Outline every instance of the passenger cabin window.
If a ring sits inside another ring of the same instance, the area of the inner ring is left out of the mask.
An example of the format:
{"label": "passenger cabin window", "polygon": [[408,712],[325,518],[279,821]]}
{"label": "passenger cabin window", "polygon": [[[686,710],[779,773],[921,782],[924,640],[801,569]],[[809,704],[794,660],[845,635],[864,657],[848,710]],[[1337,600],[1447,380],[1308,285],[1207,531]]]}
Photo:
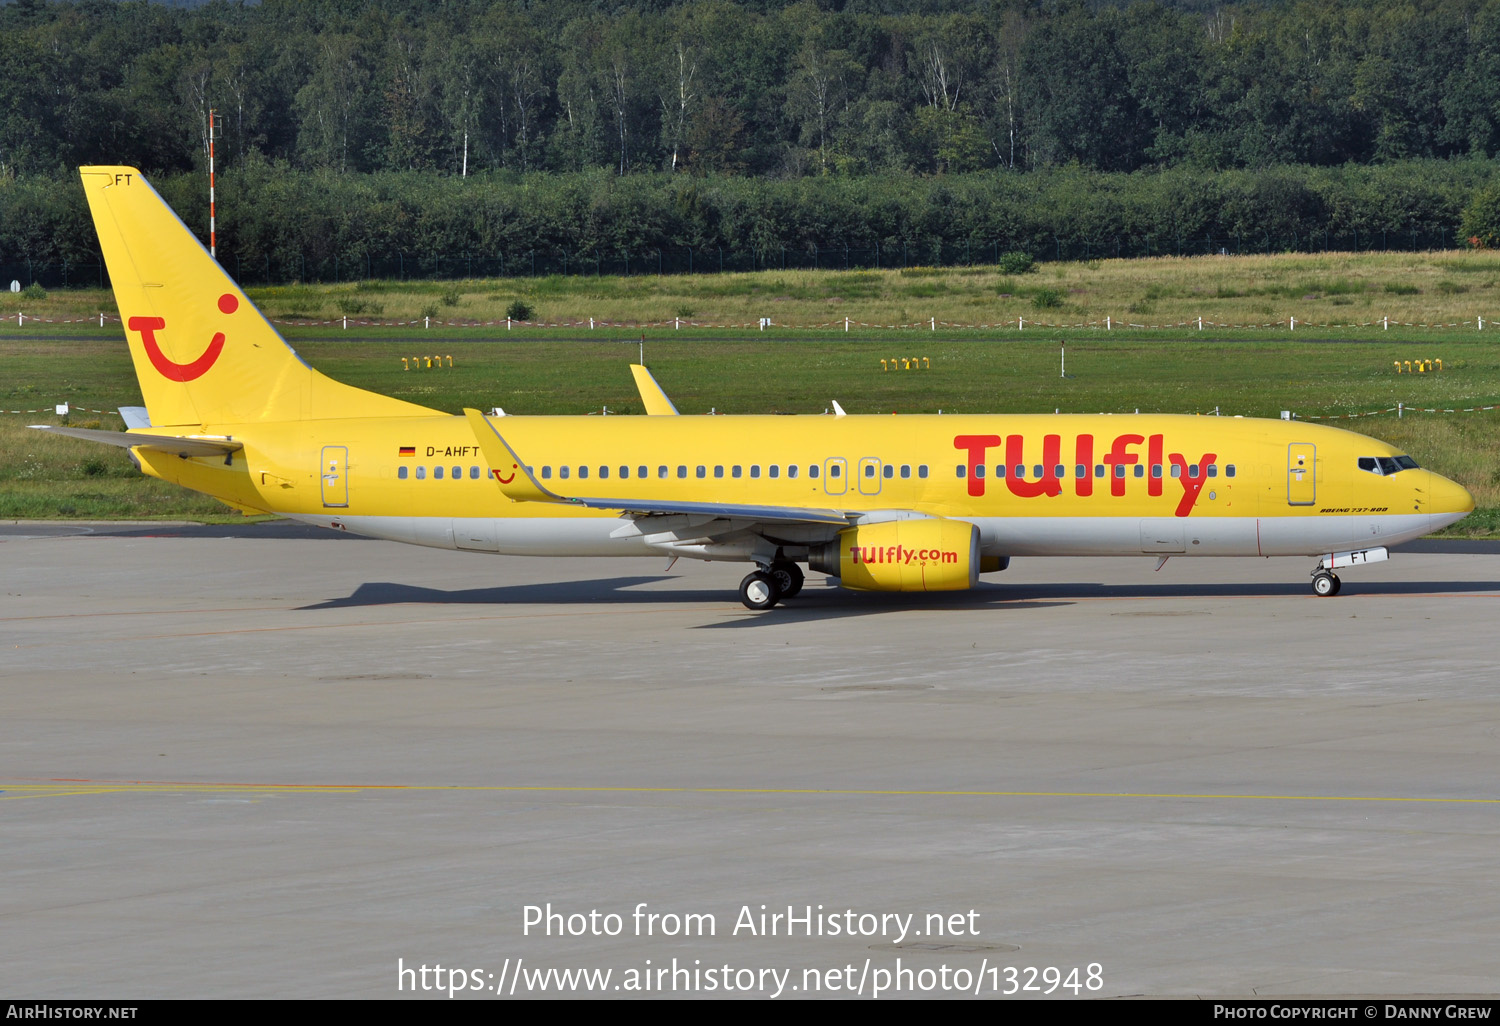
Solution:
{"label": "passenger cabin window", "polygon": [[705,465],[696,465],[696,478],[702,479],[707,476],[706,467]]}
{"label": "passenger cabin window", "polygon": [[407,466],[403,465],[397,468],[397,479],[403,480],[407,479],[409,470]]}
{"label": "passenger cabin window", "polygon": [[818,465],[814,464],[809,466],[808,471],[808,477],[815,479],[819,476],[819,469]]}
{"label": "passenger cabin window", "polygon": [[967,468],[965,464],[960,464],[955,467],[956,478],[962,479],[966,477],[967,472]]}
{"label": "passenger cabin window", "polygon": [[986,466],[982,464],[977,464],[974,469],[974,476],[981,479],[985,477]]}
{"label": "passenger cabin window", "polygon": [[892,479],[894,476],[895,467],[890,464],[886,464],[883,469],[883,476],[887,479]]}
{"label": "passenger cabin window", "polygon": [[451,478],[454,480],[461,480],[463,476],[463,472],[461,466],[453,466],[451,469]]}
{"label": "passenger cabin window", "polygon": [[841,466],[836,463],[829,466],[829,476],[832,477],[837,478],[841,476]]}
{"label": "passenger cabin window", "polygon": [[425,466],[418,466],[416,469],[415,476],[417,480],[423,480],[426,476],[426,470]]}
{"label": "passenger cabin window", "polygon": [[778,465],[772,465],[768,467],[768,477],[772,479],[778,478],[780,469]]}
{"label": "passenger cabin window", "polygon": [[476,466],[471,466],[469,476],[471,480],[476,480],[480,478],[480,468]]}
{"label": "passenger cabin window", "polygon": [[568,479],[570,470],[568,466],[564,465],[559,467],[559,479]]}
{"label": "passenger cabin window", "polygon": [[1152,477],[1155,479],[1161,479],[1163,476],[1163,467],[1159,464],[1153,464],[1151,469],[1152,471]]}
{"label": "passenger cabin window", "polygon": [[900,475],[904,479],[909,479],[911,476],[911,465],[902,465]]}
{"label": "passenger cabin window", "polygon": [[578,475],[579,479],[587,479],[588,475],[588,467],[585,465],[581,465],[578,469]]}
{"label": "passenger cabin window", "polygon": [[686,465],[679,465],[677,469],[677,478],[682,479],[688,477]]}
{"label": "passenger cabin window", "polygon": [[787,466],[787,475],[788,479],[797,479],[799,472],[799,466],[795,464]]}
{"label": "passenger cabin window", "polygon": [[733,465],[731,468],[731,477],[735,479],[741,478],[742,474],[742,467],[739,465]]}
{"label": "passenger cabin window", "polygon": [[1141,478],[1145,476],[1145,465],[1141,464],[1137,464],[1134,468],[1134,476],[1137,478]]}
{"label": "passenger cabin window", "polygon": [[1236,475],[1236,467],[1232,464],[1228,464],[1225,469],[1225,474],[1227,478],[1234,478]]}
{"label": "passenger cabin window", "polygon": [[723,478],[724,474],[724,468],[721,464],[714,467],[714,476],[717,480]]}
{"label": "passenger cabin window", "polygon": [[[1087,466],[1082,464],[1075,465],[1075,477],[1081,479],[1088,476]],[[1159,471],[1157,476],[1160,476]]]}
{"label": "passenger cabin window", "polygon": [[433,478],[436,480],[441,480],[444,476],[444,468],[441,466],[435,466],[433,469]]}
{"label": "passenger cabin window", "polygon": [[552,469],[549,464],[542,467],[541,476],[543,480],[552,478]]}
{"label": "passenger cabin window", "polygon": [[1207,468],[1207,476],[1210,478],[1216,478],[1218,475],[1218,468],[1216,464],[1209,464]]}
{"label": "passenger cabin window", "polygon": [[1054,468],[1054,477],[1061,479],[1066,477],[1066,468],[1062,465],[1056,465]]}
{"label": "passenger cabin window", "polygon": [[[637,468],[637,476],[642,479],[646,479],[648,476],[648,467],[643,465]],[[662,468],[662,476],[665,477],[665,468]]]}
{"label": "passenger cabin window", "polygon": [[751,465],[749,469],[749,477],[752,479],[759,479],[761,475],[761,467],[758,465]]}
{"label": "passenger cabin window", "polygon": [[996,478],[1004,478],[1006,475],[1006,469],[1005,465],[996,465],[994,469],[994,474]]}
{"label": "passenger cabin window", "polygon": [[607,465],[605,466],[600,466],[598,475],[599,479],[608,479],[609,473],[609,469]]}
{"label": "passenger cabin window", "polygon": [[918,470],[918,477],[925,480],[928,476],[928,465],[919,465]]}
{"label": "passenger cabin window", "polygon": [[659,465],[658,470],[658,479],[667,479],[669,475],[669,468],[664,465]]}

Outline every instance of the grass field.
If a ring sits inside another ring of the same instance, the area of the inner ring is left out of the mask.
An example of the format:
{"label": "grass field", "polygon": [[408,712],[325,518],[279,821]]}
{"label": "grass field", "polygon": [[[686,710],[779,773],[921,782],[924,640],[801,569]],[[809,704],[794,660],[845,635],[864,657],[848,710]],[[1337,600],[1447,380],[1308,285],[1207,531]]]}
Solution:
{"label": "grass field", "polygon": [[[1471,337],[1418,348],[1409,342],[1160,341],[1115,337],[1068,343],[1066,378],[1061,377],[1058,343],[1003,334],[984,338],[816,339],[788,342],[735,339],[648,339],[646,356],[656,375],[683,413],[821,413],[835,398],[850,412],[1175,412],[1276,417],[1284,409],[1306,418],[1361,413],[1395,406],[1457,408],[1500,403],[1500,346]],[[626,366],[637,358],[636,342],[432,341],[418,337],[376,342],[297,340],[297,348],[310,363],[339,380],[447,411],[502,406],[511,414],[640,413],[641,407]],[[25,430],[24,424],[61,422],[50,414],[0,414],[0,518],[204,518],[227,513],[218,503],[138,475],[122,451]],[[0,339],[0,409],[48,409],[60,402],[72,403],[71,424],[119,427],[118,416],[88,412],[141,402],[124,344],[113,327],[97,340]],[[1425,465],[1467,485],[1481,508],[1453,533],[1500,532],[1500,411],[1474,413],[1383,415],[1331,422],[1396,443]],[[1443,359],[1442,373],[1394,374],[1393,361],[1419,357]],[[452,368],[404,370],[402,357],[451,356]],[[895,357],[918,357],[926,370],[881,370]]]}
{"label": "grass field", "polygon": [[[1421,253],[1324,254],[1136,259],[1038,264],[1030,274],[1001,275],[995,267],[866,271],[769,271],[745,274],[611,277],[556,277],[445,282],[389,281],[251,288],[248,293],[272,319],[382,321],[503,322],[509,305],[518,300],[530,306],[533,320],[551,323],[600,321],[660,324],[680,320],[707,325],[756,325],[761,318],[796,327],[858,325],[1015,325],[1020,318],[1037,325],[1111,324],[1129,332],[1133,323],[1159,329],[1180,325],[1228,325],[1230,331],[1287,331],[1293,317],[1299,331],[1349,332],[1348,325],[1471,325],[1500,318],[1500,256],[1483,250]],[[70,319],[116,313],[111,294],[101,290],[67,290],[37,300],[0,292],[0,324],[14,321],[18,313],[37,318]]]}

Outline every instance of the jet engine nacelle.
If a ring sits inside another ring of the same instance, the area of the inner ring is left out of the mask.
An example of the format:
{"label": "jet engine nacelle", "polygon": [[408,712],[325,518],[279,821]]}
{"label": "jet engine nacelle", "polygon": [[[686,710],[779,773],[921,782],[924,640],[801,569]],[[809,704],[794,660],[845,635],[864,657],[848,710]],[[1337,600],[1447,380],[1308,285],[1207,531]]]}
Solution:
{"label": "jet engine nacelle", "polygon": [[808,563],[813,570],[839,577],[846,588],[873,591],[927,591],[960,590],[975,586],[980,569],[979,530],[971,523],[941,518],[918,518],[859,525],[840,532],[836,541],[812,549]]}

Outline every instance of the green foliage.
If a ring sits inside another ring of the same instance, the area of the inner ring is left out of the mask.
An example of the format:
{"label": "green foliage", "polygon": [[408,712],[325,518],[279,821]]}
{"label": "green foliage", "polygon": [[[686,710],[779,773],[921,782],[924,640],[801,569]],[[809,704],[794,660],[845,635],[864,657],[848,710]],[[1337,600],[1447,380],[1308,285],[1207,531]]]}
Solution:
{"label": "green foliage", "polygon": [[[0,174],[128,161],[153,173],[202,172],[202,122],[209,106],[228,112],[218,150],[224,169],[262,159],[306,170],[424,174],[671,173],[692,217],[689,181],[711,189],[727,177],[792,178],[916,172],[943,177],[981,170],[1030,171],[1075,165],[1087,171],[1264,169],[1288,163],[1329,168],[1500,154],[1500,108],[1494,18],[1485,4],[1353,0],[1297,4],[1253,0],[972,5],[928,0],[780,5],[757,0],[691,2],[378,4],[373,0],[315,0],[254,5],[34,2],[0,4]],[[1392,220],[1454,223],[1466,201],[1451,209],[1418,178],[1374,183],[1362,206],[1384,208]],[[1215,208],[1212,192],[1187,183],[1161,192],[1176,200],[1173,239]],[[1308,213],[1293,190],[1282,195],[1292,221]],[[695,247],[704,241],[685,233],[674,241]],[[342,253],[351,261],[383,250]]]}
{"label": "green foliage", "polygon": [[45,300],[47,297],[47,292],[40,284],[33,282],[21,290],[20,295],[25,299],[35,301]]}
{"label": "green foliage", "polygon": [[1011,251],[1002,255],[999,262],[999,270],[1002,274],[1011,275],[1029,273],[1036,270],[1035,261],[1031,254],[1020,251]]}
{"label": "green foliage", "polygon": [[1053,309],[1060,308],[1063,304],[1063,296],[1058,290],[1044,287],[1032,291],[1032,304],[1035,309]]}
{"label": "green foliage", "polygon": [[[515,299],[508,305],[506,313],[507,317],[514,320],[528,322],[533,319],[534,309],[522,299]],[[692,316],[688,314],[682,316]]]}
{"label": "green foliage", "polygon": [[1500,181],[1479,189],[1463,212],[1458,234],[1461,243],[1478,248],[1500,248]]}
{"label": "green foliage", "polygon": [[341,313],[345,315],[380,315],[384,309],[384,305],[373,300],[344,295],[337,297],[336,304]]}

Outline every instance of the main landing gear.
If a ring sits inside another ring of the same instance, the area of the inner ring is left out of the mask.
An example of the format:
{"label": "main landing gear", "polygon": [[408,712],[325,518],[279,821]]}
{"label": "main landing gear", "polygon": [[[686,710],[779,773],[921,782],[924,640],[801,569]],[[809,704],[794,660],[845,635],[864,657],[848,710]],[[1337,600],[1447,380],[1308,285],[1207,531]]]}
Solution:
{"label": "main landing gear", "polygon": [[1331,597],[1337,595],[1341,589],[1341,581],[1338,576],[1326,570],[1319,570],[1314,572],[1312,579],[1312,587],[1315,594],[1320,597]]}
{"label": "main landing gear", "polygon": [[773,608],[781,599],[791,598],[798,594],[803,587],[805,576],[798,565],[789,561],[779,560],[770,564],[766,569],[753,572],[744,578],[740,586],[740,594],[743,605],[752,610],[759,611]]}

